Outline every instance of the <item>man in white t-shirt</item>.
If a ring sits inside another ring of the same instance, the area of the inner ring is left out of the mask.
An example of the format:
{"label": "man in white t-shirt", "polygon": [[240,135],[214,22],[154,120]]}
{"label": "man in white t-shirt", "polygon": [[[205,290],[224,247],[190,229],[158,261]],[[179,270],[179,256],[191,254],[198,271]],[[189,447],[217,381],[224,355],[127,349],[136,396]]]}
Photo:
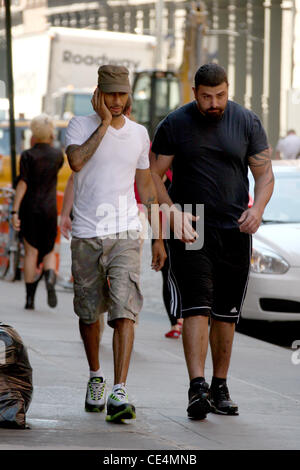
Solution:
{"label": "man in white t-shirt", "polygon": [[160,271],[166,257],[160,230],[156,192],[149,168],[149,150],[150,144],[148,134],[144,127],[130,120],[122,114],[131,91],[128,76],[128,71],[125,67],[106,65],[98,69],[98,86],[94,93],[92,101],[95,114],[88,116],[71,118],[66,135],[66,151],[70,166],[74,173],[74,195],[71,250],[72,250],[72,272],[74,279],[74,309],[79,318],[79,325],[90,369],[90,378],[88,382],[85,404],[86,411],[103,411],[106,400],[106,382],[99,360],[99,315],[108,311],[108,324],[114,329],[113,342],[114,366],[114,386],[107,400],[107,422],[135,418],[135,408],[128,400],[126,382],[134,338],[134,324],[142,307],[143,300],[139,285],[140,263],[140,243],[139,232],[141,228],[134,192],[135,179],[142,202],[147,208],[156,240],[153,249],[152,268]]}
{"label": "man in white t-shirt", "polygon": [[276,159],[295,159],[300,158],[300,137],[297,136],[295,131],[293,130],[289,130],[286,137],[279,140],[276,147]]}

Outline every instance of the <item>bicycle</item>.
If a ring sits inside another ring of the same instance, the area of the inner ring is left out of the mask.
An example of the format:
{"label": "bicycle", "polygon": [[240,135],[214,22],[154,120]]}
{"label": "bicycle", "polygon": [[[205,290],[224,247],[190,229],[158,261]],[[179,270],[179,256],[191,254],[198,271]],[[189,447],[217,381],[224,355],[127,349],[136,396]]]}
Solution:
{"label": "bicycle", "polygon": [[14,200],[15,190],[8,187],[0,187],[0,278],[10,282],[17,279],[21,256],[21,250],[18,232],[15,231],[12,224],[11,212]]}

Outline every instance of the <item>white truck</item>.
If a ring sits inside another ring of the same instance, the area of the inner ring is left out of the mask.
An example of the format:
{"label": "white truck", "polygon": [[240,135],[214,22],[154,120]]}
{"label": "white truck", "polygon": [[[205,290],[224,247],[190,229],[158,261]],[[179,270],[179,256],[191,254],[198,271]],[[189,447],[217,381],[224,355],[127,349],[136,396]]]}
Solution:
{"label": "white truck", "polygon": [[134,73],[143,69],[150,69],[154,67],[156,39],[152,36],[140,35],[94,30],[90,30],[56,27],[51,27],[45,31],[33,34],[13,35],[13,63],[15,106],[15,115],[17,119],[21,115],[26,118],[31,118],[42,112],[46,112],[54,117],[67,119],[72,115],[84,115],[92,112],[90,101],[94,89],[97,84],[97,70],[100,65],[107,64],[113,64],[124,65],[129,69],[132,82]]}

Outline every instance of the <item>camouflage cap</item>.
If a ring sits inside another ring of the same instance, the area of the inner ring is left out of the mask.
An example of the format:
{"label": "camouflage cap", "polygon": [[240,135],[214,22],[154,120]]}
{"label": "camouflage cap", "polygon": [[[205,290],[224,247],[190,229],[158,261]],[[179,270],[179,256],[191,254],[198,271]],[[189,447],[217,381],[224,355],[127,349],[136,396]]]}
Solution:
{"label": "camouflage cap", "polygon": [[129,81],[129,72],[127,68],[123,66],[111,65],[104,65],[99,67],[98,72],[98,85],[100,90],[106,93],[123,92],[127,93],[131,93],[131,89]]}

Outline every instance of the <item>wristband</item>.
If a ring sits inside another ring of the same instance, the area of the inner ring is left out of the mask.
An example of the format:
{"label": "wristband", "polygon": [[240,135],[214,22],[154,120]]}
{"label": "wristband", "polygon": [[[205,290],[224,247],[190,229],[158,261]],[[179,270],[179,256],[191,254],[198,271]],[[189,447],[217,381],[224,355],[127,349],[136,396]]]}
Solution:
{"label": "wristband", "polygon": [[12,215],[19,213],[18,212],[13,210],[9,213]]}

